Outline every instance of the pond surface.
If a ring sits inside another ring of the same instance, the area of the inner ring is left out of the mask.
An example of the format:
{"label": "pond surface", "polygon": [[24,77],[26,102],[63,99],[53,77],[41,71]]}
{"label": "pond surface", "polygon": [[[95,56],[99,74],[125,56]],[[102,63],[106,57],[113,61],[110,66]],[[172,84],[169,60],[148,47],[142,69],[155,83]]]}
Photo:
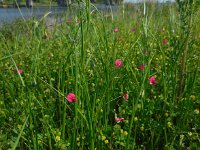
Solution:
{"label": "pond surface", "polygon": [[31,17],[43,16],[46,13],[51,12],[51,14],[57,14],[66,12],[67,8],[65,7],[50,7],[52,8],[46,7],[37,7],[29,9],[25,7],[24,7],[19,9],[17,8],[0,8],[0,24],[1,24],[5,21],[10,22],[15,20],[19,18],[23,18],[23,16],[26,20],[27,19]]}
{"label": "pond surface", "polygon": [[[32,17],[36,17],[37,18],[42,16],[46,13],[50,12],[51,16],[53,16],[57,14],[61,14],[66,12],[67,11],[67,7],[59,7],[55,6],[57,7],[36,7],[28,9],[29,8],[23,7],[19,9],[17,8],[0,8],[0,24],[1,24],[6,21],[7,22],[11,22],[19,18],[23,18],[28,19]],[[101,11],[106,11],[110,9],[112,9],[112,11],[116,11],[118,7],[117,5],[113,6],[107,6],[103,4],[95,4],[95,7],[92,7],[92,9],[96,9],[96,8]],[[73,9],[75,9],[79,6],[75,5],[74,4]]]}

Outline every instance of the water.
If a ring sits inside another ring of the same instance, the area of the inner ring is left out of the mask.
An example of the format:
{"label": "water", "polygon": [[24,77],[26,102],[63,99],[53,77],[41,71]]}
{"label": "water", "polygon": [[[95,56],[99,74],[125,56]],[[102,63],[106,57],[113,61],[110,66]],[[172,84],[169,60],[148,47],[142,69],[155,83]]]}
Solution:
{"label": "water", "polygon": [[0,8],[0,23],[1,25],[4,21],[9,22],[14,21],[14,20],[19,18],[23,18],[27,19],[33,17],[37,17],[42,16],[47,13],[50,12],[50,13],[55,15],[56,14],[62,13],[66,12],[67,8],[65,7],[50,7],[52,8],[46,7],[37,7],[30,9],[23,7],[25,8],[20,8],[20,10],[16,8]]}
{"label": "water", "polygon": [[[66,12],[67,11],[67,7],[59,7],[55,6],[57,7],[50,7],[52,8],[46,7],[36,7],[29,9],[25,7],[20,8],[20,10],[17,8],[0,8],[0,25],[4,22],[11,22],[17,19],[17,18],[21,18],[28,19],[32,17],[39,18],[40,18],[46,14],[46,13],[50,12],[50,17],[51,17],[55,18],[53,17],[57,14],[61,14]],[[92,10],[90,11],[97,9],[100,11],[105,11],[103,12],[110,10],[111,8],[113,13],[114,12],[118,10],[118,6],[120,5],[108,6],[107,6],[103,4],[95,4],[95,7],[91,7]],[[78,6],[76,5],[78,4],[73,4],[72,7],[74,11],[76,11]]]}
{"label": "water", "polygon": [[[57,7],[34,7],[33,9],[29,9],[24,7],[20,8],[20,11],[19,10],[18,8],[0,8],[0,24],[1,24],[5,21],[9,22],[13,21],[18,18],[22,18],[24,17],[26,19],[35,16],[35,17],[42,16],[46,13],[49,12],[54,15],[57,14],[66,12],[67,8],[68,7],[59,7],[55,6]],[[111,8],[112,8],[112,10],[116,11],[118,7],[117,5],[113,6],[107,6],[103,4],[95,4],[95,6],[98,10],[103,11],[105,11]],[[123,0],[124,3],[128,2],[135,3],[139,2],[143,2],[144,0]],[[160,3],[171,2],[175,2],[175,0],[155,0]],[[78,8],[77,7],[76,3],[75,6],[73,3],[74,8]],[[152,0],[145,0],[147,1],[154,1]],[[95,9],[94,6],[93,9]],[[21,14],[20,12],[21,11]]]}

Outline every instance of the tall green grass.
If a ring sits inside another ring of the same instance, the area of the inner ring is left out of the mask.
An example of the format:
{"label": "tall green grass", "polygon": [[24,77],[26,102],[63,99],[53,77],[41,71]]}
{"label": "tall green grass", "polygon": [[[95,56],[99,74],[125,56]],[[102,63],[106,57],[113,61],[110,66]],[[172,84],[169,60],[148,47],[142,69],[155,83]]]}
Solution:
{"label": "tall green grass", "polygon": [[[200,97],[199,92],[200,88],[199,59],[199,50],[200,44],[199,39],[200,31],[198,27],[199,19],[199,7],[191,16],[193,20],[193,25],[189,27],[190,31],[188,43],[186,60],[184,70],[183,89],[180,97],[179,92],[182,55],[181,47],[185,40],[182,33],[180,14],[178,10],[178,5],[173,4],[169,5],[142,4],[136,9],[131,5],[126,5],[113,14],[112,12],[102,13],[98,11],[90,11],[92,7],[88,1],[80,4],[76,14],[73,14],[69,21],[67,14],[62,23],[55,23],[52,28],[46,27],[44,20],[38,21],[33,19],[28,21],[17,21],[12,24],[1,27],[0,42],[0,66],[1,70],[0,77],[0,149],[61,149],[65,150],[86,149],[125,149],[129,150],[136,149],[198,149],[200,140],[199,136],[200,122],[199,111]],[[75,103],[68,102],[66,97],[69,93],[74,93],[77,99]],[[152,86],[148,81],[151,76],[155,77],[157,84]],[[118,68],[114,65],[117,59],[122,60],[122,67]],[[116,123],[115,118],[125,118],[121,121]],[[144,63],[144,71],[137,68]],[[128,100],[124,100],[124,94],[128,94]],[[18,72],[18,68],[24,71],[22,73]],[[117,28],[118,32],[113,31]]]}

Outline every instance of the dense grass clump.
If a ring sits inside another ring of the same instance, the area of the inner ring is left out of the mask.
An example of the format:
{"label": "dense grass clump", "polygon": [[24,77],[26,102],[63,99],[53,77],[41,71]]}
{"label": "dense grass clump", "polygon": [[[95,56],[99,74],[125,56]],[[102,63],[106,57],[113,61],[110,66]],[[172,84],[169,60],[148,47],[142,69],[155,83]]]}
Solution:
{"label": "dense grass clump", "polygon": [[86,2],[86,9],[78,10],[77,15],[72,15],[70,21],[67,16],[62,22],[47,27],[44,20],[17,21],[12,24],[1,27],[0,38],[0,124],[0,149],[54,149],[72,150],[83,149],[98,150],[110,149],[115,150],[120,149],[124,150],[141,149],[198,149],[200,145],[200,116],[199,112],[200,104],[200,83],[199,50],[200,46],[199,7],[195,8],[195,12],[190,12],[189,20],[193,22],[189,24],[185,19],[188,31],[186,36],[184,31],[180,15],[184,13],[178,9],[180,5],[157,5],[147,4],[135,7],[130,5],[120,8],[118,12],[102,14],[97,11],[90,12]]}

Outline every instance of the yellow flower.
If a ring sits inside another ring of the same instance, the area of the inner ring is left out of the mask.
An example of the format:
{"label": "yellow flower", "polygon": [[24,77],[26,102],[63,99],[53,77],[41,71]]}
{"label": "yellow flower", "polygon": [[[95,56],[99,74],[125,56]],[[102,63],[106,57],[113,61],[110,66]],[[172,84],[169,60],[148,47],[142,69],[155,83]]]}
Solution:
{"label": "yellow flower", "polygon": [[134,117],[134,121],[137,122],[138,120],[138,118],[136,117]]}
{"label": "yellow flower", "polygon": [[61,143],[60,145],[60,149],[62,150],[66,150],[66,144]]}
{"label": "yellow flower", "polygon": [[130,122],[127,120],[123,121],[127,124]]}
{"label": "yellow flower", "polygon": [[172,123],[171,122],[167,122],[167,126],[170,127],[172,127]]}
{"label": "yellow flower", "polygon": [[105,140],[105,144],[108,144],[110,142],[107,140]]}
{"label": "yellow flower", "polygon": [[58,134],[56,137],[56,141],[60,141],[60,136]]}
{"label": "yellow flower", "polygon": [[102,136],[102,141],[106,140],[106,136]]}
{"label": "yellow flower", "polygon": [[192,136],[192,132],[188,132],[188,135],[191,136]]}
{"label": "yellow flower", "polygon": [[197,108],[196,110],[195,108],[194,113],[198,115],[199,114],[199,110]]}
{"label": "yellow flower", "polygon": [[61,136],[61,132],[58,132],[58,135]]}
{"label": "yellow flower", "polygon": [[121,129],[120,132],[123,133],[123,129]]}
{"label": "yellow flower", "polygon": [[127,130],[126,132],[125,130],[123,134],[125,135],[123,136],[125,136],[129,135],[128,134]]}
{"label": "yellow flower", "polygon": [[190,99],[194,101],[196,99],[195,95],[191,95],[190,98]]}
{"label": "yellow flower", "polygon": [[122,114],[125,114],[126,113],[124,109],[122,110]]}
{"label": "yellow flower", "polygon": [[42,141],[40,140],[37,141],[39,142],[37,143],[42,144]]}
{"label": "yellow flower", "polygon": [[167,113],[165,113],[165,117],[168,117],[170,115]]}
{"label": "yellow flower", "polygon": [[18,125],[18,129],[21,129],[22,127],[22,125]]}

